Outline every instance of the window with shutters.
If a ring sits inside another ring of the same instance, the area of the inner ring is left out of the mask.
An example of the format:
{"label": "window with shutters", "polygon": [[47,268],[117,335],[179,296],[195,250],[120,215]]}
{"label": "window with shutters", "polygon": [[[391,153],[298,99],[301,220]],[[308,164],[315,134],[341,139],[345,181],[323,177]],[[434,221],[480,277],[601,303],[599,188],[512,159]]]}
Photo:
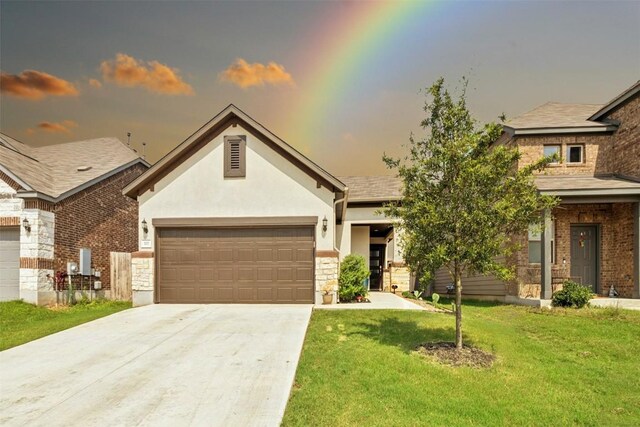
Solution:
{"label": "window with shutters", "polygon": [[246,136],[225,136],[224,141],[224,177],[246,177],[246,159],[245,155],[246,149]]}

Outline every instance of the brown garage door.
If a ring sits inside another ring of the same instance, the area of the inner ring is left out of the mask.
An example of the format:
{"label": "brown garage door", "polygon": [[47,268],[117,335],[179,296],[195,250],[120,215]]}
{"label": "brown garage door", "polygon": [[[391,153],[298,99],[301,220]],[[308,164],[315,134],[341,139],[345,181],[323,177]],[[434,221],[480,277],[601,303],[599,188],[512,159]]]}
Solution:
{"label": "brown garage door", "polygon": [[157,300],[161,303],[312,303],[314,267],[313,251],[314,227],[281,227],[274,228],[159,228],[157,244],[158,260]]}

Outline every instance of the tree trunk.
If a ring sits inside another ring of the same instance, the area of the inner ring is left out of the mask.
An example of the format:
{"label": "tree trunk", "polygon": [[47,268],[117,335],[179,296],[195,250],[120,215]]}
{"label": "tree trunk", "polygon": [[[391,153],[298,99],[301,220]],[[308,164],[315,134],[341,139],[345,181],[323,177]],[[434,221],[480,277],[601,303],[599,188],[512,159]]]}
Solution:
{"label": "tree trunk", "polygon": [[456,337],[455,342],[457,350],[461,350],[463,345],[462,336],[462,322],[461,299],[461,293],[462,289],[461,278],[461,273],[458,268],[456,268],[455,275],[455,289],[456,293],[455,300],[456,313],[455,311],[456,321]]}

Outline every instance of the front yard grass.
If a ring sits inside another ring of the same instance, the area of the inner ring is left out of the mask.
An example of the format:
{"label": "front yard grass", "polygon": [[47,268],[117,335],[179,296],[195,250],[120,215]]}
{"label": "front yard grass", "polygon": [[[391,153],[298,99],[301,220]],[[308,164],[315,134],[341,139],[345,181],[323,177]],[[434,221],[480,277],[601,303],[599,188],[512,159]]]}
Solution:
{"label": "front yard grass", "polygon": [[418,344],[431,341],[451,341],[454,336],[454,317],[448,314],[422,312],[369,310],[317,310],[313,313],[291,395],[283,422],[285,426],[319,425],[336,426],[361,425],[377,426],[468,425],[637,425],[640,418],[640,312],[605,309],[563,310],[544,310],[486,303],[467,303],[463,306],[465,342],[496,354],[496,361],[490,369],[458,368],[437,364],[413,351]]}
{"label": "front yard grass", "polygon": [[7,302],[0,302],[0,351],[19,345],[56,332],[126,309],[131,307],[131,302],[111,301],[95,301],[85,304],[80,304],[70,307],[49,308],[36,306],[20,301],[11,301]]}

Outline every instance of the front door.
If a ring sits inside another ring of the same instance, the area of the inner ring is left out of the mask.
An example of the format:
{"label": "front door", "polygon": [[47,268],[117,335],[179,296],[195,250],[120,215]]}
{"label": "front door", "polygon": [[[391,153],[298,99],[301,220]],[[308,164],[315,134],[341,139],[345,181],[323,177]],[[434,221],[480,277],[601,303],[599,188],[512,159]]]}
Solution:
{"label": "front door", "polygon": [[370,276],[370,290],[382,290],[383,272],[385,258],[385,245],[370,245],[370,256],[369,260]]}
{"label": "front door", "polygon": [[571,243],[570,247],[571,261],[571,277],[580,278],[581,283],[586,286],[591,288],[594,293],[597,293],[598,273],[598,226],[593,226],[571,225]]}

